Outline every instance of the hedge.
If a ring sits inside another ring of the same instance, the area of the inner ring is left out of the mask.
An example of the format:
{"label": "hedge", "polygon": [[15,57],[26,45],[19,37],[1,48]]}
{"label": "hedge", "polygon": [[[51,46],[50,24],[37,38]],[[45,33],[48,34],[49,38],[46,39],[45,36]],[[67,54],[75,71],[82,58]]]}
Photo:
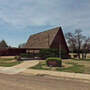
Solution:
{"label": "hedge", "polygon": [[51,58],[47,58],[46,62],[48,66],[55,66],[56,67],[57,66],[61,67],[62,65],[62,59],[55,57],[49,57]]}
{"label": "hedge", "polygon": [[[46,58],[53,57],[59,57],[59,50],[57,49],[53,49],[49,48],[51,49],[41,49],[39,53],[39,57],[46,59]],[[61,57],[64,58],[68,58],[67,55],[67,54],[66,50],[62,49],[61,52]]]}
{"label": "hedge", "polygon": [[29,58],[35,56],[32,54],[27,54],[23,53],[19,56],[26,58]]}
{"label": "hedge", "polygon": [[48,60],[46,61],[53,60],[61,61],[63,60],[57,57],[50,57],[46,59]]}

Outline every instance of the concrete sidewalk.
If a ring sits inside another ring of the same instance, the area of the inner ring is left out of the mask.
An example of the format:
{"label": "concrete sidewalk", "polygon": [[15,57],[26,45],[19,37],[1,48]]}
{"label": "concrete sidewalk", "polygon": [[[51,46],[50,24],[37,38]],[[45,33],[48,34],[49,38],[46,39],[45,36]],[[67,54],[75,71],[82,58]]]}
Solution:
{"label": "concrete sidewalk", "polygon": [[17,74],[24,71],[25,70],[30,67],[34,66],[40,62],[36,60],[31,60],[29,61],[23,61],[22,63],[12,67],[0,67],[0,73],[7,74]]}
{"label": "concrete sidewalk", "polygon": [[59,77],[71,78],[80,79],[86,80],[90,80],[90,75],[88,74],[83,74],[75,73],[61,72],[54,71],[42,70],[36,70],[32,69],[29,69],[25,70],[21,73],[26,74],[40,75],[47,75]]}

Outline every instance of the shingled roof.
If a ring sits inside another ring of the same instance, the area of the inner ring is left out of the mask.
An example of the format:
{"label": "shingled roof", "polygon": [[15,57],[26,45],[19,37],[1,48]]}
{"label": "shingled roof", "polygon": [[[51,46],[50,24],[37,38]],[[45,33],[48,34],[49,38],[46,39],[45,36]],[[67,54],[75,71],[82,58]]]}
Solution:
{"label": "shingled roof", "polygon": [[56,27],[58,28],[51,29],[47,31],[41,32],[30,36],[27,42],[25,47],[28,48],[49,48],[49,47],[53,41],[53,40],[55,37],[60,28],[61,27]]}
{"label": "shingled roof", "polygon": [[25,46],[25,48],[35,48],[33,49],[37,48],[35,49],[46,48],[59,48],[59,43],[62,43],[62,48],[65,48],[68,52],[68,48],[63,34],[62,29],[61,27],[57,27],[46,31],[35,34],[30,36]]}

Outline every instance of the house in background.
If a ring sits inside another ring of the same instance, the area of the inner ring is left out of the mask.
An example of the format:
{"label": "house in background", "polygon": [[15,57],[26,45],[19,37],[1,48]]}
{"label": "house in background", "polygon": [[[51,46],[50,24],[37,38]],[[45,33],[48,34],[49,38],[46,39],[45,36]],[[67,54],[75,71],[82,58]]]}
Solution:
{"label": "house in background", "polygon": [[64,49],[66,53],[66,57],[68,57],[69,53],[69,50],[66,42],[65,39],[63,32],[61,27],[57,27],[46,31],[35,34],[30,36],[25,46],[26,49],[27,47],[29,51],[29,49],[35,50],[32,52],[38,52],[38,50],[48,48],[59,49],[61,49],[59,50]]}

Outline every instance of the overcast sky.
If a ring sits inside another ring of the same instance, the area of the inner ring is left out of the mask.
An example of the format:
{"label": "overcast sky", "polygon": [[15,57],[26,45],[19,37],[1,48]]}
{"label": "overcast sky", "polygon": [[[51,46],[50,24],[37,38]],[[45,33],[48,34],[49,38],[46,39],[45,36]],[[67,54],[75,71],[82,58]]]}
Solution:
{"label": "overcast sky", "polygon": [[53,28],[58,26],[62,26],[64,33],[69,32],[73,32],[74,30],[79,28],[82,29],[84,34],[90,36],[90,0],[0,0],[0,40],[4,39],[5,40],[6,40],[9,45],[13,46],[17,46],[21,43],[26,42],[26,41],[31,34],[47,30],[48,29]]}

